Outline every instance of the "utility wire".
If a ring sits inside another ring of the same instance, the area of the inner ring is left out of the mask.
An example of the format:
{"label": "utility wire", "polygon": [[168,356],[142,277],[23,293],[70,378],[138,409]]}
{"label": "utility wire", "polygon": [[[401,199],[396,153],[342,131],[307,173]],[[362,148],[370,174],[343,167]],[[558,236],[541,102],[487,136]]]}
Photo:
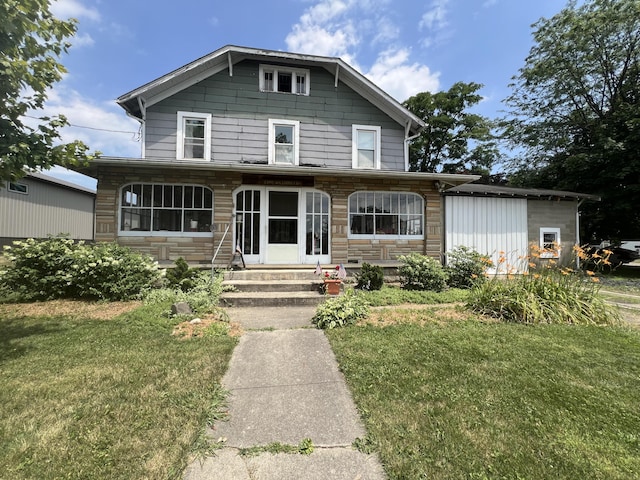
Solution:
{"label": "utility wire", "polygon": [[[108,129],[93,127],[79,125],[68,123],[67,127],[68,126],[79,128],[89,129],[98,131],[102,131],[114,133],[125,133],[134,135],[138,135],[139,133],[140,132],[128,131],[116,130]],[[24,114],[24,117],[40,120],[41,118],[42,117],[38,117]]]}

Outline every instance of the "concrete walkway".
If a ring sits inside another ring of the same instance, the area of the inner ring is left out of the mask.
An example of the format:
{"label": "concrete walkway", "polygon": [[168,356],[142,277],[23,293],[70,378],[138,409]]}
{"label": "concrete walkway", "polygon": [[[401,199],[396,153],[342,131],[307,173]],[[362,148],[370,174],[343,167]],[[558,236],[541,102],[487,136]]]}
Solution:
{"label": "concrete walkway", "polygon": [[[241,324],[248,331],[242,337],[232,356],[229,368],[222,381],[224,387],[230,391],[228,420],[216,423],[210,434],[214,439],[225,438],[224,448],[217,450],[214,456],[195,461],[185,471],[184,480],[211,480],[356,479],[378,480],[386,478],[377,456],[362,454],[352,447],[353,440],[365,437],[365,432],[327,339],[322,331],[309,327],[316,307],[278,307],[274,308],[231,308],[227,310],[232,320]],[[275,442],[295,446],[308,437],[315,447],[311,455],[261,453],[254,456],[242,456],[239,449],[265,446]]]}

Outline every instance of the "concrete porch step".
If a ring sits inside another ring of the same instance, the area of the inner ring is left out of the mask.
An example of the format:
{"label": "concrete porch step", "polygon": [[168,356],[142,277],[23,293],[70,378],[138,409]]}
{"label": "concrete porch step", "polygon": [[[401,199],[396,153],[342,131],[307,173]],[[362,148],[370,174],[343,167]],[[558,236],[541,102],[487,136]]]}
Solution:
{"label": "concrete porch step", "polygon": [[238,281],[316,281],[320,282],[320,277],[314,274],[314,268],[306,268],[304,269],[254,269],[234,270],[226,271],[224,274],[225,281],[233,282]]}
{"label": "concrete porch step", "polygon": [[304,292],[308,291],[319,292],[323,283],[316,278],[316,280],[228,280],[223,281],[224,286],[233,286],[237,291],[244,292]]}
{"label": "concrete porch step", "polygon": [[225,292],[221,297],[221,305],[229,307],[268,307],[291,306],[316,306],[324,301],[328,297],[318,292],[308,291],[304,292],[300,291],[292,292]]}

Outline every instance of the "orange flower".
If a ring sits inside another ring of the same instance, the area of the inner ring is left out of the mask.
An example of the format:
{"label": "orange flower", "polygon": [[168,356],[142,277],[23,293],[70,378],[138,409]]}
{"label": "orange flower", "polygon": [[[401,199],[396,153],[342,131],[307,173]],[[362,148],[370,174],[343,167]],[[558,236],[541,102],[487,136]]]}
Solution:
{"label": "orange flower", "polygon": [[596,275],[595,274],[595,272],[588,270],[585,271],[587,275],[592,276]]}
{"label": "orange flower", "polygon": [[533,274],[533,278],[535,279],[539,279],[541,276],[542,275],[535,273],[537,274]]}
{"label": "orange flower", "polygon": [[591,279],[594,283],[598,283],[600,281],[599,278],[595,277],[591,277]]}
{"label": "orange flower", "polygon": [[536,268],[537,265],[535,263],[531,262],[528,263],[528,264],[530,268]]}

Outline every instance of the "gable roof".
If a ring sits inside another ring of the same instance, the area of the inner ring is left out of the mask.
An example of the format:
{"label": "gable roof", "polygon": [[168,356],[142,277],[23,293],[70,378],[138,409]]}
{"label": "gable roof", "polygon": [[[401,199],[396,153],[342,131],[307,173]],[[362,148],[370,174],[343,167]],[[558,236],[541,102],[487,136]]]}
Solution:
{"label": "gable roof", "polygon": [[144,109],[202,80],[227,69],[232,77],[234,65],[246,59],[268,62],[281,62],[308,67],[315,66],[323,68],[334,76],[336,84],[340,81],[354,90],[390,117],[414,134],[426,125],[420,118],[413,114],[363,75],[339,58],[319,56],[227,45],[127,93],[116,99],[117,103],[125,109],[130,116],[142,121]]}
{"label": "gable roof", "polygon": [[596,195],[585,194],[567,191],[544,189],[520,188],[468,183],[463,185],[459,185],[449,189],[444,192],[445,195],[489,196],[496,197],[506,197],[525,198],[532,197],[554,199],[586,199],[599,201],[600,197]]}

